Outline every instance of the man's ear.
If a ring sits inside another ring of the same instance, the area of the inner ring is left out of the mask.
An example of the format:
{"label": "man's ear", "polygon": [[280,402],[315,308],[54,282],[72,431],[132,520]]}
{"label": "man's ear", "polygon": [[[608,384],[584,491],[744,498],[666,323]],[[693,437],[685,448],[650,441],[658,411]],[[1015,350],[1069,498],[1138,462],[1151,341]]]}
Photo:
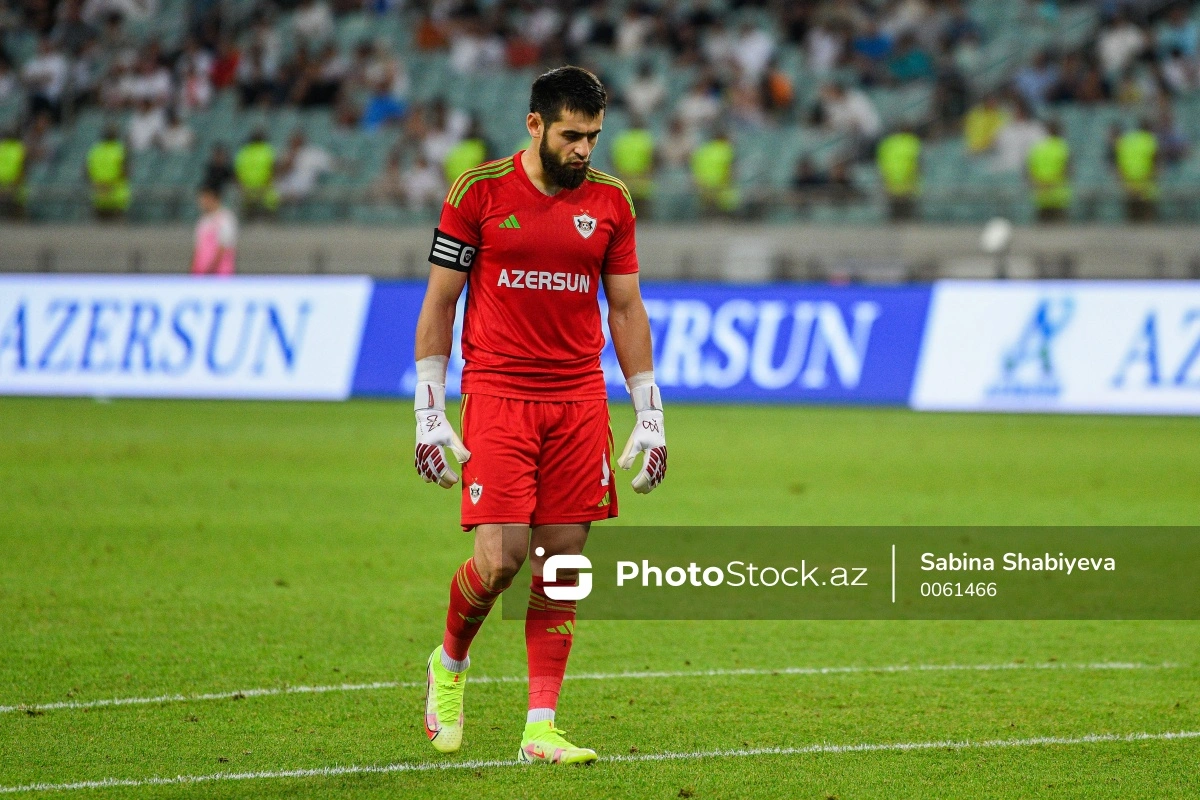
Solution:
{"label": "man's ear", "polygon": [[544,133],[545,127],[540,113],[534,112],[530,112],[527,116],[526,122],[527,126],[527,130],[532,138],[536,140],[540,138]]}

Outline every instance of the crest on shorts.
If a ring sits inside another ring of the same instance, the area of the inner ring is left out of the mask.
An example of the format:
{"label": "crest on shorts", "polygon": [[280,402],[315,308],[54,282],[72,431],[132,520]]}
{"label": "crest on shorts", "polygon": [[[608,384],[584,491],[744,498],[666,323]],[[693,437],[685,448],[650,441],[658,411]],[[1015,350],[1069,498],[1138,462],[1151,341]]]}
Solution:
{"label": "crest on shorts", "polygon": [[583,238],[587,239],[595,232],[597,220],[586,213],[574,216],[573,219],[576,229]]}
{"label": "crest on shorts", "polygon": [[473,505],[476,505],[479,501],[481,497],[483,489],[482,485],[475,481],[468,486],[468,495]]}

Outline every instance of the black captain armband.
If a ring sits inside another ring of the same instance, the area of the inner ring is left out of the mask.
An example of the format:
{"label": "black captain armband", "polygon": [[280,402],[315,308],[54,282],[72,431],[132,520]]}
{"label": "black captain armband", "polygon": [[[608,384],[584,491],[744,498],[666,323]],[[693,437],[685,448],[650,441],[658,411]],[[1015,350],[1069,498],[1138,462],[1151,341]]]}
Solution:
{"label": "black captain armband", "polygon": [[430,263],[461,272],[470,272],[477,248],[435,228],[435,234],[429,258]]}

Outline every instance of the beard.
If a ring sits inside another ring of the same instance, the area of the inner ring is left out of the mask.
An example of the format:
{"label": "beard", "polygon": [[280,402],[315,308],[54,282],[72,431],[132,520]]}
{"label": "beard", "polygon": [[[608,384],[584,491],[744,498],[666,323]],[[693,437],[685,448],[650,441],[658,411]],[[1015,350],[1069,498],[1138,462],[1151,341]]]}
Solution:
{"label": "beard", "polygon": [[587,174],[587,168],[590,164],[590,159],[580,168],[573,167],[563,163],[548,149],[546,140],[544,137],[539,147],[539,155],[544,175],[555,185],[564,189],[574,189],[579,187],[585,179]]}

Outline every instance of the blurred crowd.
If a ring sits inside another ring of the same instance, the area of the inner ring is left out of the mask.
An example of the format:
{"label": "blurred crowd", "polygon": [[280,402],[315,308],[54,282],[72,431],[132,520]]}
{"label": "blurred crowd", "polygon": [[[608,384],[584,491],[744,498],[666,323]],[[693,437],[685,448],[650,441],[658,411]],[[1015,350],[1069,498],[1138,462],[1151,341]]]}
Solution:
{"label": "blurred crowd", "polygon": [[[98,213],[119,216],[128,208],[130,162],[143,152],[186,153],[197,147],[192,115],[232,92],[241,108],[321,109],[330,113],[337,130],[398,133],[383,169],[368,178],[365,196],[372,202],[436,210],[447,185],[462,171],[499,153],[480,120],[442,101],[412,102],[410,68],[391,37],[366,35],[341,48],[335,35],[338,16],[353,12],[400,16],[416,53],[445,53],[455,81],[503,70],[581,63],[608,77],[592,56],[599,51],[634,65],[629,80],[608,82],[614,105],[627,111],[630,126],[611,141],[613,166],[642,204],[652,210],[655,179],[664,169],[687,170],[708,214],[742,214],[753,205],[738,183],[738,133],[800,126],[840,137],[837,156],[818,164],[807,155],[782,168],[793,174],[787,199],[801,208],[816,202],[850,203],[865,195],[854,179],[854,165],[874,162],[897,219],[916,214],[924,142],[962,135],[968,152],[999,172],[1025,172],[1036,194],[1031,157],[1054,134],[1056,109],[1063,104],[1120,103],[1146,112],[1137,130],[1110,132],[1113,169],[1128,188],[1126,136],[1139,131],[1153,138],[1155,167],[1187,156],[1189,143],[1173,119],[1171,98],[1200,90],[1197,22],[1191,3],[1102,0],[1103,28],[1085,46],[1068,52],[1045,51],[1013,73],[1009,82],[983,97],[974,97],[968,77],[981,68],[987,33],[963,0],[669,0],[612,3],[607,0],[424,0],[268,0],[237,6],[215,0],[188,0],[184,32],[173,45],[130,33],[162,12],[154,0],[0,0],[0,44],[14,33],[37,36],[36,51],[21,63],[0,47],[0,104],[21,99],[20,124],[0,134],[0,198],[14,214],[22,208],[22,178],[34,164],[54,160],[63,127],[87,107],[109,111],[113,120],[80,169],[96,191]],[[278,153],[264,130],[206,153],[205,184],[237,182],[249,212],[267,214],[313,195],[326,175],[357,168],[296,131]],[[932,112],[919,125],[888,129],[868,91],[912,84],[932,87]],[[688,69],[695,79],[671,105],[663,54],[672,67]],[[1062,14],[1059,0],[1026,0],[1025,15],[1034,23]],[[1048,173],[1057,182],[1069,179],[1070,152]],[[780,67],[783,51],[801,54],[804,71]],[[797,73],[811,76],[819,91],[794,85]]]}

